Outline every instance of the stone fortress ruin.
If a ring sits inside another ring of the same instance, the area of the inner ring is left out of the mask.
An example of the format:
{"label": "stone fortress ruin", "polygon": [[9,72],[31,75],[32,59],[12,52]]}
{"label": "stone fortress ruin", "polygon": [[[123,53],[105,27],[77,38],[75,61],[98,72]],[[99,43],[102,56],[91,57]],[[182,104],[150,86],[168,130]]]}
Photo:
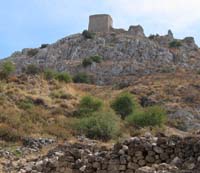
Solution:
{"label": "stone fortress ruin", "polygon": [[[113,21],[112,17],[108,14],[95,14],[97,15],[93,15],[89,16],[89,22],[88,31],[96,33],[112,33],[123,34],[129,36],[146,38],[144,31],[143,27],[140,25],[131,25],[128,30],[115,28],[113,26]],[[171,30],[168,30],[168,33],[165,35],[161,36],[157,34],[155,35],[150,35],[149,38],[159,43],[159,45],[161,45],[167,47],[168,47],[169,43],[175,40],[177,40],[179,39],[175,39]],[[190,49],[194,49],[194,50],[198,48],[193,37],[187,37],[182,40],[179,40],[183,44]]]}
{"label": "stone fortress ruin", "polygon": [[117,29],[113,27],[113,20],[111,16],[107,14],[97,14],[95,15],[91,15],[89,18],[89,24],[88,31],[92,32],[101,33],[117,32],[121,33],[120,32],[143,37],[145,36],[143,28],[139,25],[135,26],[130,26],[128,32],[123,29]]}
{"label": "stone fortress ruin", "polygon": [[91,32],[110,32],[112,30],[113,26],[113,21],[111,16],[106,14],[101,14],[97,15],[91,15],[89,18],[89,29],[87,29]]}

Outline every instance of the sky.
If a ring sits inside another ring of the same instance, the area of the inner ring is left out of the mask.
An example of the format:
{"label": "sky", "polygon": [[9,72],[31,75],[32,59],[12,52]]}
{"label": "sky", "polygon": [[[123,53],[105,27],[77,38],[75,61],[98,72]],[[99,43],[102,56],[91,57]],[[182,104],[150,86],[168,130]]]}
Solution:
{"label": "sky", "polygon": [[96,14],[110,14],[113,19],[115,28],[121,28],[128,29],[130,25],[142,25],[147,36],[151,34],[158,34],[163,35],[167,33],[168,29],[171,29],[176,38],[183,38],[187,36],[193,36],[198,45],[200,45],[200,0],[0,0],[0,58],[6,57],[16,51],[20,51],[24,48],[31,48],[38,47],[44,43],[52,43],[68,35],[81,32],[88,27],[89,15]]}

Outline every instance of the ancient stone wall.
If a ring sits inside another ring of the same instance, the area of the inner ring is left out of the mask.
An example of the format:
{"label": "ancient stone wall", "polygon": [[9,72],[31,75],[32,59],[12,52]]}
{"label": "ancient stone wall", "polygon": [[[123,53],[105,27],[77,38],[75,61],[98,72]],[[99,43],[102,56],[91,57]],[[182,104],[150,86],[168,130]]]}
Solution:
{"label": "ancient stone wall", "polygon": [[111,30],[113,26],[113,22],[111,17],[110,15],[102,14],[100,15],[93,15],[89,17],[89,26],[88,30],[91,32],[110,32],[110,30]]}
{"label": "ancient stone wall", "polygon": [[79,143],[73,144],[67,144],[63,146],[58,147],[52,151],[42,160],[38,160],[33,168],[35,172],[52,173],[82,173],[80,172],[89,173],[160,173],[165,171],[167,173],[197,173],[200,168],[200,138],[194,137],[188,137],[183,139],[176,136],[170,137],[134,137],[121,143],[115,144],[113,148],[109,149],[105,147],[97,147],[90,144],[83,144]]}

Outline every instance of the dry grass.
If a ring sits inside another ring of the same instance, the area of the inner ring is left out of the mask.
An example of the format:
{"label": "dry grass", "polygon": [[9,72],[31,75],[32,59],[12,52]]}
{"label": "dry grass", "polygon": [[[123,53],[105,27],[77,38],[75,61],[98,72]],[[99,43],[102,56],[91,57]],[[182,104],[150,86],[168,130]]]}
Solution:
{"label": "dry grass", "polygon": [[[133,85],[121,90],[117,90],[113,89],[113,86],[98,86],[83,84],[70,84],[60,83],[54,80],[50,81],[43,80],[41,76],[32,77],[30,76],[23,76],[9,80],[8,83],[1,81],[0,86],[0,118],[1,126],[3,126],[5,131],[12,131],[13,130],[19,132],[15,135],[24,136],[55,136],[59,138],[70,138],[74,133],[71,126],[74,120],[72,114],[74,110],[76,110],[78,104],[82,96],[89,94],[101,98],[106,106],[109,106],[111,100],[124,90],[129,91],[135,95],[138,101],[140,101],[142,97],[146,97],[150,100],[152,100],[157,104],[161,104],[169,108],[179,108],[188,106],[194,108],[200,103],[200,75],[182,71],[171,74],[159,74],[134,78],[134,83]],[[129,136],[130,130],[132,135],[143,133],[134,129],[128,129],[126,125],[122,122],[122,136]],[[28,99],[32,103],[27,109],[19,106],[23,101]]]}

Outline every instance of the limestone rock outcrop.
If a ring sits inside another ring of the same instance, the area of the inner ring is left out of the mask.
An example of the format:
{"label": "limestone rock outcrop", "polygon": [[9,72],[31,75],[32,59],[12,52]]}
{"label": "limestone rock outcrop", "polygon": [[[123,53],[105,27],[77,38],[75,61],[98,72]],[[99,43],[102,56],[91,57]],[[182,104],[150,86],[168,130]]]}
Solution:
{"label": "limestone rock outcrop", "polygon": [[[126,75],[126,81],[129,81],[130,77],[138,76],[160,72],[161,72],[168,67],[170,67],[176,70],[178,68],[190,70],[195,70],[200,68],[200,51],[192,38],[187,38],[181,41],[181,46],[176,48],[170,48],[169,43],[173,41],[173,35],[170,31],[167,36],[155,36],[150,38],[143,36],[143,32],[141,26],[130,28],[130,31],[125,32],[100,33],[96,33],[93,39],[87,39],[80,34],[71,35],[60,40],[53,44],[43,47],[35,49],[24,49],[20,52],[16,52],[7,59],[11,60],[16,63],[18,73],[29,64],[35,64],[42,68],[50,68],[59,71],[67,71],[73,75],[79,72],[85,72],[91,75],[93,78],[94,83],[101,85],[110,84],[121,82]],[[82,63],[83,59],[87,58],[94,55],[98,55],[102,57],[102,63],[94,63],[87,67],[83,67]],[[130,32],[133,34],[128,34]]]}

